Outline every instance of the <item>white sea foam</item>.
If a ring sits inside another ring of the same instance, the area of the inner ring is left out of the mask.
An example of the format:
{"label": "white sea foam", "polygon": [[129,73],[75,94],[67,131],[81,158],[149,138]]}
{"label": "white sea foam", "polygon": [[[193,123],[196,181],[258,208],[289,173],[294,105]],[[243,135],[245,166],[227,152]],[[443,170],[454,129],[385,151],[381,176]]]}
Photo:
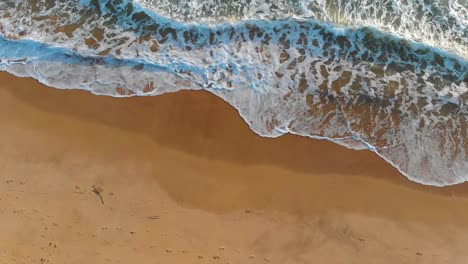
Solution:
{"label": "white sea foam", "polygon": [[389,32],[409,40],[417,41],[450,50],[464,56],[468,56],[468,6],[464,0],[451,0],[447,1],[433,0],[302,0],[135,0],[140,4],[162,15],[179,21],[216,23],[221,22],[260,19],[282,19],[291,17],[304,18],[313,18],[317,20],[347,26],[367,26],[374,27],[382,31]]}

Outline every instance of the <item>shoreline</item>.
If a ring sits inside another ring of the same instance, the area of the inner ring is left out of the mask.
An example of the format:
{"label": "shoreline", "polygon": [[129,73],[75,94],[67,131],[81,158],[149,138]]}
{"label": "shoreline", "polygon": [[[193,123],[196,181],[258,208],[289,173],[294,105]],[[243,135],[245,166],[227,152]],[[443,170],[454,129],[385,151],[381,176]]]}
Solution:
{"label": "shoreline", "polygon": [[[307,145],[306,141],[314,141],[308,144],[312,145],[317,144],[317,148],[325,146],[327,149],[329,144],[335,145],[332,147],[334,152],[341,150],[346,153],[341,156],[347,156],[352,152],[366,152],[366,154],[356,154],[360,158],[366,159],[371,156],[375,156],[387,165],[382,165],[381,162],[374,161],[377,165],[369,165],[370,171],[358,171],[361,173],[377,177],[375,172],[379,169],[375,167],[382,166],[390,176],[386,179],[397,183],[408,184],[412,187],[429,191],[434,191],[437,193],[451,195],[455,194],[468,195],[468,182],[445,186],[427,185],[410,179],[382,157],[368,149],[358,150],[350,149],[344,146],[338,144],[329,139],[325,139],[312,138],[294,134],[285,134],[276,138],[262,137],[251,130],[239,114],[236,109],[215,95],[203,90],[183,90],[156,96],[149,96],[113,97],[102,95],[96,95],[86,90],[78,89],[61,89],[50,87],[40,83],[36,80],[29,77],[18,77],[6,72],[0,72],[0,74],[10,76],[21,81],[27,82],[32,81],[35,85],[43,88],[57,90],[65,95],[67,100],[71,100],[72,94],[82,97],[100,97],[109,98],[101,100],[96,99],[96,102],[106,102],[118,111],[123,111],[113,104],[117,102],[110,103],[111,100],[121,101],[130,100],[134,101],[129,103],[123,108],[133,107],[137,108],[139,103],[143,104],[151,104],[151,98],[164,96],[177,97],[173,94],[183,94],[184,98],[170,98],[175,102],[180,103],[186,101],[193,104],[199,101],[207,100],[212,107],[226,107],[218,105],[225,105],[230,109],[225,111],[235,113],[241,122],[236,122],[233,126],[243,125],[250,130],[250,133],[243,132],[243,134],[251,134],[261,138],[263,144],[268,144],[266,141],[280,140],[278,149],[289,143],[298,140],[302,141],[301,143]],[[87,113],[76,112],[72,113],[73,109],[69,106],[65,106],[63,103],[56,106],[56,107],[35,102],[31,102],[38,107],[49,112],[55,112],[57,107],[67,111],[63,114],[70,114],[74,118],[88,118]],[[204,112],[203,117],[197,117],[196,122],[188,120],[192,126],[197,122],[204,123],[209,121],[203,121],[204,118],[210,120],[214,119],[219,127],[219,116],[211,117],[206,108],[201,108]],[[127,125],[123,123],[120,125],[118,120],[105,120],[106,125],[112,126]],[[291,163],[284,162],[280,165],[286,169],[297,169],[297,167],[292,168]],[[16,94],[24,99],[29,100],[24,90]],[[302,152],[307,148],[293,143],[294,147],[298,148],[298,152]],[[242,157],[238,156],[233,159],[240,163],[246,162]],[[151,134],[151,129],[145,128],[141,130],[147,134]],[[319,172],[325,172],[330,169],[321,166]],[[179,116],[181,111],[187,111],[184,109],[175,109],[176,114]],[[195,98],[199,96],[190,93],[201,93],[203,98]],[[125,127],[126,130],[137,130],[138,128]],[[317,153],[317,149],[312,149],[313,154]],[[344,170],[341,166],[338,171],[340,173]],[[437,191],[437,189],[445,189],[449,191]],[[192,110],[198,107],[191,105]],[[83,104],[75,104],[83,108]],[[136,109],[131,109],[137,112],[142,110]],[[61,97],[57,93],[56,98]],[[167,106],[157,108],[159,110]],[[407,180],[410,183],[402,183]],[[104,115],[99,118],[107,117]],[[390,177],[397,178],[392,180]],[[169,133],[165,131],[162,133]],[[179,147],[184,148],[184,146]]]}
{"label": "shoreline", "polygon": [[[445,187],[431,187],[409,181],[394,168],[372,152],[351,150],[331,142],[288,135],[273,139],[260,137],[252,132],[234,109],[215,96],[203,91],[184,91],[153,97],[137,97],[121,99],[94,95],[78,90],[59,90],[43,86],[31,79],[16,78],[6,73],[0,73],[0,122],[5,125],[0,133],[0,191],[0,216],[4,219],[0,231],[5,234],[0,240],[0,264],[3,259],[9,263],[30,263],[45,258],[57,263],[79,263],[85,261],[99,263],[140,260],[142,264],[165,260],[174,263],[201,263],[219,260],[234,263],[300,263],[314,261],[325,263],[439,263],[464,263],[468,257],[462,248],[468,241],[464,235],[468,230],[468,183]],[[103,188],[103,205],[92,191],[92,186]],[[56,242],[58,249],[48,247]]]}

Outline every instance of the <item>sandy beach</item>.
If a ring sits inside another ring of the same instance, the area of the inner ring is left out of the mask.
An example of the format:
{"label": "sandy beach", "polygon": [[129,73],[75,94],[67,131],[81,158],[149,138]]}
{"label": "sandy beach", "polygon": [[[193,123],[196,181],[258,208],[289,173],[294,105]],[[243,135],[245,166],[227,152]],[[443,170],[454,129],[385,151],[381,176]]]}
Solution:
{"label": "sandy beach", "polygon": [[0,264],[39,263],[75,264],[90,263],[232,263],[276,263],[280,264],[305,263],[373,263],[468,263],[468,184],[444,188],[427,187],[411,182],[370,151],[352,151],[329,142],[314,140],[287,135],[276,139],[261,138],[251,131],[233,108],[207,92],[181,92],[155,97],[120,99],[93,95],[79,90],[65,91],[46,87],[31,79],[20,79],[5,73],[0,74]]}

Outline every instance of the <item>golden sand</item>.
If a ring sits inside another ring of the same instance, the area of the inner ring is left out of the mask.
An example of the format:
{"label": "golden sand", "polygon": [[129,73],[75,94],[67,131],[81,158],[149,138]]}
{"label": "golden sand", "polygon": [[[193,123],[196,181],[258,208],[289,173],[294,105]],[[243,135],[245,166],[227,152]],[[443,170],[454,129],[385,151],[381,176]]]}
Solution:
{"label": "golden sand", "polygon": [[352,151],[331,143],[287,135],[277,139],[261,138],[253,133],[230,106],[207,92],[181,92],[155,97],[120,99],[92,95],[82,91],[66,91],[48,88],[30,79],[20,79],[1,72],[0,77],[0,252],[0,264],[35,263],[150,263],[279,263],[360,263],[468,263],[468,184],[445,188],[427,187],[410,182],[377,156],[368,151]]}

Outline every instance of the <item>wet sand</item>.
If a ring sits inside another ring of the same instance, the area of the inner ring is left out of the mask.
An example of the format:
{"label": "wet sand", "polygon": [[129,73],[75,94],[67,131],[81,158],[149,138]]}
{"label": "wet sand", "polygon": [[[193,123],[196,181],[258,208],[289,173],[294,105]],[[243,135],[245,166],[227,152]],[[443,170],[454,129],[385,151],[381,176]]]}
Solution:
{"label": "wet sand", "polygon": [[276,139],[261,138],[253,133],[231,107],[207,92],[181,92],[155,97],[120,99],[92,95],[82,91],[66,91],[48,88],[30,79],[20,79],[4,73],[0,73],[0,224],[0,263],[269,263],[468,263],[468,185],[464,184],[447,188],[429,187],[410,182],[377,156],[368,151],[352,151],[329,142],[307,139],[289,135]]}

